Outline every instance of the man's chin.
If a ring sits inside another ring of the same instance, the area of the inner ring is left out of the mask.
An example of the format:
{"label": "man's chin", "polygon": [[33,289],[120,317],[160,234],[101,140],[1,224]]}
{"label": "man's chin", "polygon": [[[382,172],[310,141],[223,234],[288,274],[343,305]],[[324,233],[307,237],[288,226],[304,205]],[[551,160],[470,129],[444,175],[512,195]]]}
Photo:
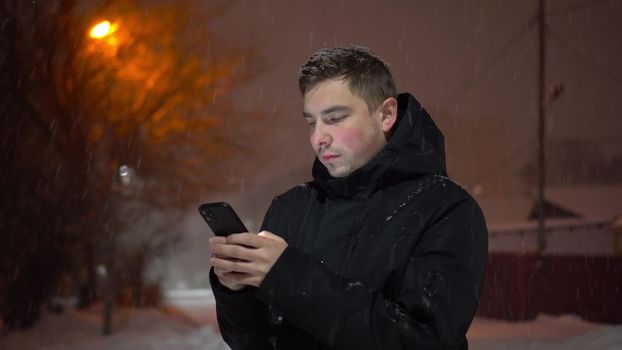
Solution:
{"label": "man's chin", "polygon": [[349,169],[340,167],[332,167],[326,166],[327,169],[330,175],[335,178],[341,178],[346,177],[352,173]]}

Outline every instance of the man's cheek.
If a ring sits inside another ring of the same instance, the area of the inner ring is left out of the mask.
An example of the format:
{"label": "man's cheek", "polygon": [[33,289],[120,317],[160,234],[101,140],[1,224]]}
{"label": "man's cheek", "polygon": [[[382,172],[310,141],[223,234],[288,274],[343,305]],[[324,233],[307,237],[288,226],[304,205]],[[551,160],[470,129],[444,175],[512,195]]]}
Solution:
{"label": "man's cheek", "polygon": [[351,128],[353,129],[344,129],[339,132],[338,137],[341,141],[342,146],[349,150],[358,151],[361,147],[360,145],[364,143],[365,137],[364,133],[363,133],[358,129]]}

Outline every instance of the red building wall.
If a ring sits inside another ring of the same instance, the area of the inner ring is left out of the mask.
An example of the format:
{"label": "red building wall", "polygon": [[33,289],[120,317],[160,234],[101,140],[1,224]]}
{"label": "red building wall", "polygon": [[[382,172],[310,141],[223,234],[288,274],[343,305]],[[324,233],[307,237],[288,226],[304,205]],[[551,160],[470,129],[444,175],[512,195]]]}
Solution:
{"label": "red building wall", "polygon": [[512,320],[523,320],[535,318],[538,313],[559,314],[576,314],[587,320],[601,322],[622,323],[622,256],[543,255],[529,254],[491,253],[488,258],[488,263],[478,311],[479,316]]}

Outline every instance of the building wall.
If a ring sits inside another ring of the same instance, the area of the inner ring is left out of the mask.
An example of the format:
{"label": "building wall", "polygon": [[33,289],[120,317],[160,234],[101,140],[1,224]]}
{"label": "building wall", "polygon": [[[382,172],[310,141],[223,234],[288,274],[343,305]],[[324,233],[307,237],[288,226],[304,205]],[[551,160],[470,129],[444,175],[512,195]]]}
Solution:
{"label": "building wall", "polygon": [[490,253],[478,311],[478,315],[515,321],[535,318],[539,313],[556,314],[575,314],[587,320],[599,322],[622,323],[622,256],[588,255],[540,255],[533,253],[522,254],[510,253]]}

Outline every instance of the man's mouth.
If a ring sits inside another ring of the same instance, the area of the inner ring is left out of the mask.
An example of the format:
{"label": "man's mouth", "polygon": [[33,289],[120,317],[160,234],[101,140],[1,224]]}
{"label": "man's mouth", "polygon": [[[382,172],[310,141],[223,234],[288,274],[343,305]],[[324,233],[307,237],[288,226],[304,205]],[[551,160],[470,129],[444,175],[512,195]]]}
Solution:
{"label": "man's mouth", "polygon": [[330,154],[323,154],[321,157],[322,160],[325,161],[330,161],[338,157],[338,155]]}

